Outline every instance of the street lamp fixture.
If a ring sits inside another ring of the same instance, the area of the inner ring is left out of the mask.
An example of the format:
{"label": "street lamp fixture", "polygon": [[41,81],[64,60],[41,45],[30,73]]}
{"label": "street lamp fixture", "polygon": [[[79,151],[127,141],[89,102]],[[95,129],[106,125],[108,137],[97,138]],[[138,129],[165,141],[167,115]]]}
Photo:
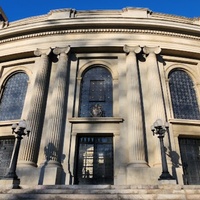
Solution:
{"label": "street lamp fixture", "polygon": [[16,123],[12,125],[12,134],[16,134],[16,137],[13,151],[9,168],[9,170],[5,178],[12,178],[14,180],[18,180],[18,177],[16,173],[16,169],[18,157],[21,141],[25,135],[29,136],[30,130],[28,126],[26,121],[24,120],[22,120],[18,123]]}
{"label": "street lamp fixture", "polygon": [[153,135],[157,135],[160,141],[161,156],[162,164],[162,173],[159,178],[159,180],[170,180],[174,179],[170,174],[168,170],[167,162],[166,157],[164,143],[163,139],[165,135],[165,132],[167,132],[169,128],[169,125],[166,121],[165,125],[161,119],[157,119],[151,127],[151,131],[153,132]]}

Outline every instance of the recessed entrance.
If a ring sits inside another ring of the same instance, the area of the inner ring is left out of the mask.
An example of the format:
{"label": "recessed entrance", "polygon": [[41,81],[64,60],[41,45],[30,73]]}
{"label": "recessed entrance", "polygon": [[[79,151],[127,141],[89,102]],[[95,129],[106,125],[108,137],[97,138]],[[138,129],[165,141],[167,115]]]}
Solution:
{"label": "recessed entrance", "polygon": [[179,138],[179,142],[181,154],[182,163],[183,167],[184,175],[184,183],[188,185],[199,185],[200,183],[200,143],[200,139],[184,138]]}
{"label": "recessed entrance", "polygon": [[90,137],[80,136],[82,137],[78,137],[78,145],[77,166],[75,182],[77,184],[113,184],[113,138],[112,136],[108,137],[94,137],[88,136]]}

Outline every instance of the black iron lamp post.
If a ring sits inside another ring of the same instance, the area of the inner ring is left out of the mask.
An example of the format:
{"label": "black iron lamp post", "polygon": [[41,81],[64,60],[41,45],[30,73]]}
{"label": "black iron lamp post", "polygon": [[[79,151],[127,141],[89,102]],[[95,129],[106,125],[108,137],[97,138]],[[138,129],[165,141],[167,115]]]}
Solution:
{"label": "black iron lamp post", "polygon": [[153,135],[157,135],[160,141],[161,156],[162,162],[162,174],[160,176],[159,180],[170,180],[174,179],[170,174],[168,170],[167,162],[166,157],[165,151],[163,137],[164,139],[165,133],[168,129],[169,128],[169,124],[166,122],[164,125],[161,119],[157,119],[154,123],[151,128],[151,130],[153,133]]}
{"label": "black iron lamp post", "polygon": [[16,173],[16,169],[18,157],[21,141],[25,135],[29,136],[30,131],[25,120],[22,120],[18,123],[16,123],[12,125],[12,134],[14,134],[15,132],[16,136],[15,143],[11,160],[8,173],[7,174],[5,177],[6,178],[11,178],[15,180],[19,179]]}

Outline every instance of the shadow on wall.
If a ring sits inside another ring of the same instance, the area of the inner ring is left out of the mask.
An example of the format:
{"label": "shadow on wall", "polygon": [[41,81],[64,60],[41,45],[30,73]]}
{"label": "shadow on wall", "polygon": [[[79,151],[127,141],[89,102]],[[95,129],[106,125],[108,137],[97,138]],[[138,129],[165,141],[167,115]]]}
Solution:
{"label": "shadow on wall", "polygon": [[165,146],[165,151],[167,156],[171,159],[172,165],[172,176],[177,179],[176,168],[179,168],[181,166],[183,165],[179,162],[180,157],[178,153],[175,151],[169,151],[169,153],[167,153],[167,149]]}
{"label": "shadow on wall", "polygon": [[[44,163],[42,167],[41,168],[39,178],[38,185],[42,185],[44,180],[45,169],[48,165],[49,161],[54,161],[59,163],[63,163],[64,160],[66,156],[63,153],[60,157],[58,154],[58,151],[56,147],[55,147],[53,143],[49,143],[48,145],[44,147],[45,162]],[[61,180],[61,182],[65,182],[65,180],[63,180]],[[62,176],[62,178],[63,179],[63,177],[66,177],[64,176]]]}

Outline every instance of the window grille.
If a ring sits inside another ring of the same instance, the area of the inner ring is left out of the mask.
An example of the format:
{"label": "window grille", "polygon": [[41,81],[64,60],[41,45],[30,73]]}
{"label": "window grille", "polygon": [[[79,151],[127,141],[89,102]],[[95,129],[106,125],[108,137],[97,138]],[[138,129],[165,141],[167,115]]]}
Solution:
{"label": "window grille", "polygon": [[0,121],[10,120],[19,119],[21,118],[22,111],[24,104],[25,97],[27,89],[28,83],[28,78],[27,74],[23,73],[22,71],[11,76],[6,82],[3,87],[1,92],[0,107]]}
{"label": "window grille", "polygon": [[191,79],[187,73],[182,70],[176,70],[172,72],[171,72],[169,76],[169,85],[172,103],[174,118],[183,119],[200,119],[198,103],[197,102],[196,94],[194,88],[193,83]]}
{"label": "window grille", "polygon": [[[112,107],[113,99],[112,78],[110,73],[106,68],[100,67],[93,67],[86,71],[83,76],[81,86],[80,100],[79,117],[90,117],[95,116],[108,117],[112,117]],[[96,110],[97,114],[95,115],[94,113]]]}

